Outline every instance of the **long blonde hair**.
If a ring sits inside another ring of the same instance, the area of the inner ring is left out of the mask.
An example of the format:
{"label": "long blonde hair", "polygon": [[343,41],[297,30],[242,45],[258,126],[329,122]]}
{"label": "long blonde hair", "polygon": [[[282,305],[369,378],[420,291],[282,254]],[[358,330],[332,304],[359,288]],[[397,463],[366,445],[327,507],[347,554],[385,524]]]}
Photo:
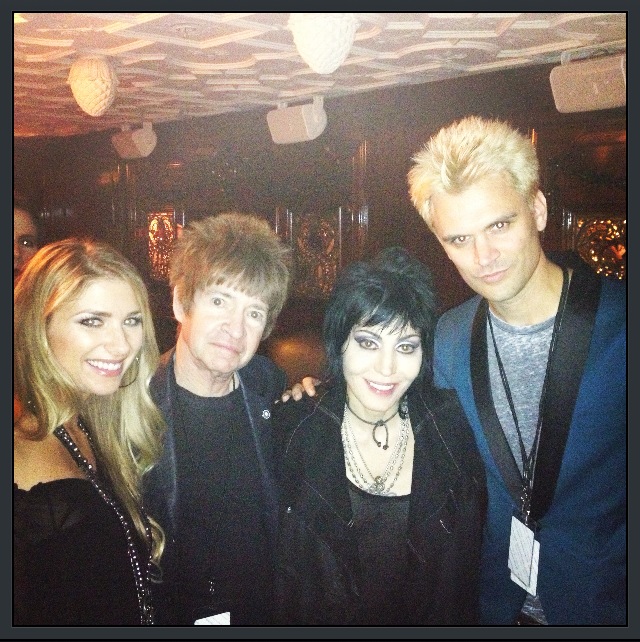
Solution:
{"label": "long blonde hair", "polygon": [[[14,400],[35,415],[38,425],[34,439],[43,438],[78,414],[87,422],[102,474],[107,479],[119,501],[131,517],[142,539],[146,542],[145,525],[141,503],[141,477],[154,465],[161,453],[161,441],[165,427],[162,415],[150,396],[149,382],[158,364],[159,354],[146,287],[135,267],[115,249],[103,242],[77,238],[68,238],[42,247],[31,260],[14,288]],[[60,366],[50,350],[47,335],[47,325],[52,315],[63,305],[81,295],[92,282],[102,278],[115,279],[125,282],[132,288],[143,317],[143,342],[139,353],[123,377],[124,386],[112,395],[90,395],[87,400],[82,397],[70,377]],[[150,520],[153,539],[151,554],[154,563],[158,564],[164,545],[164,535],[158,524]]]}

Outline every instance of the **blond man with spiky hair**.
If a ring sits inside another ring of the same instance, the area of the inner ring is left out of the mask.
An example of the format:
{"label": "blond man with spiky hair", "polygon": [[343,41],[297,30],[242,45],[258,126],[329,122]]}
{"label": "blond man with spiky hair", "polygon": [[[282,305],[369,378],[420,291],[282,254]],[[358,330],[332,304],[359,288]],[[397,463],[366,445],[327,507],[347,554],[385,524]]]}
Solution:
{"label": "blond man with spiky hair", "polygon": [[441,316],[435,334],[434,371],[437,386],[456,389],[472,427],[487,470],[489,509],[483,548],[481,603],[483,624],[617,625],[626,624],[626,296],[624,284],[598,275],[575,254],[549,256],[543,249],[540,236],[547,224],[547,203],[541,188],[536,150],[529,138],[505,122],[470,115],[439,130],[414,157],[408,176],[410,198],[464,280],[478,294]]}

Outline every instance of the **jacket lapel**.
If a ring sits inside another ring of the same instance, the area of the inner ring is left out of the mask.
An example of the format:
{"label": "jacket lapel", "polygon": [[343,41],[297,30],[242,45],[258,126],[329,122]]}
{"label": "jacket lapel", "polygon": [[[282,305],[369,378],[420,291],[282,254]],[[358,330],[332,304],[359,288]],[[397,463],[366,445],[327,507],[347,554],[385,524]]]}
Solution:
{"label": "jacket lapel", "polygon": [[264,497],[268,507],[265,513],[268,519],[271,535],[275,536],[277,525],[277,510],[278,500],[274,476],[273,443],[269,421],[271,402],[253,391],[244,384],[242,372],[238,372],[238,376],[246,410],[250,424],[263,483]]}
{"label": "jacket lapel", "polygon": [[154,400],[162,412],[166,423],[166,428],[161,456],[157,463],[143,478],[145,506],[149,512],[163,527],[169,542],[175,535],[176,518],[175,513],[175,508],[177,501],[176,459],[174,435],[173,404],[173,388],[171,383],[174,379],[173,370],[174,348],[167,353],[163,354],[160,364],[150,383],[150,389]]}
{"label": "jacket lapel", "polygon": [[[535,480],[531,515],[534,520],[540,519],[546,512],[553,497],[583,370],[587,357],[600,294],[601,282],[587,265],[579,265],[574,271],[570,284],[566,307],[558,331],[557,343],[552,355],[542,412],[542,425],[535,468]],[[522,486],[522,478],[494,408],[490,386],[486,334],[487,301],[482,300],[476,312],[472,328],[471,345],[471,373],[474,396],[482,426],[494,460],[515,503],[519,505]],[[570,369],[565,367],[567,363],[573,364]]]}
{"label": "jacket lapel", "polygon": [[[531,514],[534,520],[540,519],[548,510],[554,494],[582,375],[588,354],[601,290],[601,281],[586,264],[574,270],[570,283],[566,306],[559,325],[556,345],[551,357],[542,414],[542,425],[536,462]],[[572,363],[568,369],[566,363]]]}
{"label": "jacket lapel", "polygon": [[487,301],[483,299],[477,308],[472,327],[470,360],[471,364],[471,374],[474,397],[482,427],[494,461],[514,502],[519,505],[523,483],[523,479],[496,413],[492,398],[488,365],[488,356],[486,334]]}

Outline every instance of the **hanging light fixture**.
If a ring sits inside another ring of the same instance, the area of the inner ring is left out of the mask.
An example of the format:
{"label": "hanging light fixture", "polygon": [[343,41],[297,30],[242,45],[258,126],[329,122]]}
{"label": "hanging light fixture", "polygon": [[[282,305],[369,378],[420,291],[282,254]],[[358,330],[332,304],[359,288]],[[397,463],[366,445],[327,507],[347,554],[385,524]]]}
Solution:
{"label": "hanging light fixture", "polygon": [[359,23],[353,13],[292,13],[287,24],[293,35],[294,42],[300,55],[313,71],[319,74],[328,74],[333,72],[342,64],[349,54],[355,37],[355,33]]}
{"label": "hanging light fixture", "polygon": [[115,97],[118,80],[116,73],[109,59],[103,56],[85,56],[78,59],[72,64],[68,78],[74,98],[83,111],[92,116],[102,116],[111,105]]}

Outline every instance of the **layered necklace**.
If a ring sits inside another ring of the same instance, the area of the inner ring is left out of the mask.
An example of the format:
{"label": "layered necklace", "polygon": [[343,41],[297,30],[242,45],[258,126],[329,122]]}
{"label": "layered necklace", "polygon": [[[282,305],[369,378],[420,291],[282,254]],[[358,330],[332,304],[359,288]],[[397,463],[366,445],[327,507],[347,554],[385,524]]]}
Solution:
{"label": "layered necklace", "polygon": [[[345,456],[345,461],[352,478],[357,487],[364,491],[374,495],[391,496],[396,495],[392,489],[398,478],[403,467],[409,439],[410,423],[408,414],[401,413],[401,427],[399,435],[386,467],[381,475],[373,476],[360,450],[348,417],[349,411],[348,403],[345,407],[341,429],[341,434]],[[357,461],[360,460],[368,476],[364,475]],[[392,476],[391,482],[387,485],[387,483]]]}
{"label": "layered necklace", "polygon": [[[65,428],[61,425],[54,430],[54,434],[62,443],[69,452],[78,466],[82,470],[101,497],[115,512],[125,532],[129,557],[133,572],[140,616],[140,624],[145,625],[154,625],[154,612],[151,600],[150,579],[150,558],[146,563],[139,555],[133,536],[134,527],[130,524],[124,511],[114,499],[107,493],[99,479],[93,466],[85,458]],[[95,451],[90,433],[78,417],[77,426],[86,435],[92,448]],[[150,527],[147,518],[143,515],[147,540],[150,551],[152,538]]]}

